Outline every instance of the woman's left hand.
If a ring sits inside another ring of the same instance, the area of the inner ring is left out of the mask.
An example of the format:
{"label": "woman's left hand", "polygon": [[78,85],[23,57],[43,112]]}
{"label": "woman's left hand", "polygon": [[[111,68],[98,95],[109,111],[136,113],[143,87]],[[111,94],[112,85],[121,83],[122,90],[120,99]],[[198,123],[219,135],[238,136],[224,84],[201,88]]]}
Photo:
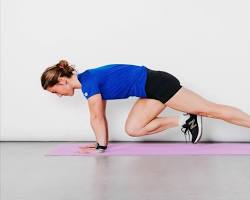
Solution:
{"label": "woman's left hand", "polygon": [[85,147],[79,147],[79,149],[78,153],[84,154],[93,153],[101,153],[104,151],[97,150],[97,149],[93,147],[87,147],[89,146]]}
{"label": "woman's left hand", "polygon": [[96,143],[93,143],[89,144],[85,144],[82,146],[78,146],[81,148],[87,148],[85,147],[95,148],[96,147]]}

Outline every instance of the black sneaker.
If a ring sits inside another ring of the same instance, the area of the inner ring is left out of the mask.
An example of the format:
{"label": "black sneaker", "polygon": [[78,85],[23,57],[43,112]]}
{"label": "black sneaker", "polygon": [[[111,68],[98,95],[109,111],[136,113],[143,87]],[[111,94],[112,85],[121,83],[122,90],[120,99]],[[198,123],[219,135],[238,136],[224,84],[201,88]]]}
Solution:
{"label": "black sneaker", "polygon": [[[200,139],[202,135],[202,116],[198,116],[193,114],[189,114],[190,116],[186,121],[186,123],[182,126],[181,130],[184,134],[186,140],[186,135],[188,134],[189,136],[189,138],[191,133],[192,137],[192,143],[197,143]],[[190,138],[189,139],[190,142]],[[187,143],[187,140],[186,141]]]}

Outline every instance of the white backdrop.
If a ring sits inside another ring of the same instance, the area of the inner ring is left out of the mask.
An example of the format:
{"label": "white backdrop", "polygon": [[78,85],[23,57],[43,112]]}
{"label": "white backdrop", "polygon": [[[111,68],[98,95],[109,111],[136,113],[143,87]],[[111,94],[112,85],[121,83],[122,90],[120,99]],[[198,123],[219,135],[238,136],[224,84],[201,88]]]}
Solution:
{"label": "white backdrop", "polygon": [[[26,0],[1,0],[1,141],[87,141],[96,140],[90,125],[87,101],[79,89],[73,97],[58,97],[41,89],[40,76],[45,68],[56,63],[61,59],[67,59],[72,64],[76,65],[79,72],[91,67],[114,63],[126,63],[144,65],[150,68],[168,71],[178,77],[182,84],[210,100],[219,103],[235,106],[250,114],[250,86],[249,82],[250,66],[250,2],[246,0],[212,0],[208,1],[192,0],[121,0],[44,0],[40,1]],[[107,115],[109,126],[110,141],[133,141],[152,140],[181,141],[185,140],[179,128],[173,128],[153,135],[136,138],[128,136],[124,130],[126,116],[138,97],[131,97],[127,99],[107,101]],[[230,124],[220,120],[204,118],[204,135],[201,141],[250,141],[250,129],[245,128]],[[168,108],[162,112],[159,116],[179,115],[180,113]]]}

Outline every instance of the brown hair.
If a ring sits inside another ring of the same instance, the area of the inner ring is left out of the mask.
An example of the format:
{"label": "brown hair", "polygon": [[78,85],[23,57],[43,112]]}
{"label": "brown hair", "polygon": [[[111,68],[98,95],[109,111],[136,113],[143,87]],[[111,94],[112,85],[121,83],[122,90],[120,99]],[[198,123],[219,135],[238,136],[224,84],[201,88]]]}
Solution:
{"label": "brown hair", "polygon": [[45,88],[45,90],[49,87],[51,87],[58,83],[59,81],[58,82],[59,77],[64,77],[71,78],[72,74],[73,76],[73,71],[78,71],[71,65],[69,65],[68,61],[64,60],[60,60],[58,63],[50,67],[46,68],[46,70],[42,73],[41,78],[41,84],[44,90]]}

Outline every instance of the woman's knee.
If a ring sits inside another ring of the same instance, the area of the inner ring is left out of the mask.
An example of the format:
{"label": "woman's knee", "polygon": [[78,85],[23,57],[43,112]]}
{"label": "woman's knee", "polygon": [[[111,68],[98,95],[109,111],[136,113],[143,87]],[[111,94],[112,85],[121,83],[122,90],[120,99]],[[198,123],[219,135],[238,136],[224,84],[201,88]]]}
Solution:
{"label": "woman's knee", "polygon": [[138,130],[125,128],[125,131],[129,136],[134,137],[138,137]]}
{"label": "woman's knee", "polygon": [[132,136],[134,132],[133,130],[126,127],[124,128],[126,129],[124,129],[127,134],[127,135]]}
{"label": "woman's knee", "polygon": [[132,136],[136,135],[136,131],[138,130],[138,127],[134,127],[136,126],[131,122],[129,124],[128,120],[125,124],[125,125],[124,129],[126,133],[130,136]]}

